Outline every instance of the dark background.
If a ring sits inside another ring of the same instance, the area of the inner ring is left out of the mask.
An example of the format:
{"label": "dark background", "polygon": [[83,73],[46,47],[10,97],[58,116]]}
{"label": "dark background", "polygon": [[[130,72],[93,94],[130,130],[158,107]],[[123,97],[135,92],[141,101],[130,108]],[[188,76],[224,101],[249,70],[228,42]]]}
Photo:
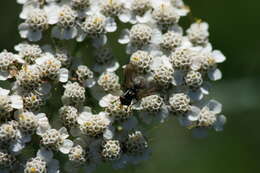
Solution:
{"label": "dark background", "polygon": [[[260,168],[260,97],[259,90],[260,82],[259,78],[260,70],[260,1],[258,0],[185,0],[186,4],[190,6],[194,17],[200,18],[208,22],[210,26],[210,39],[214,47],[221,50],[227,56],[227,61],[220,67],[223,72],[224,76],[223,80],[215,83],[211,96],[223,103],[224,113],[228,118],[228,122],[225,127],[225,131],[220,133],[211,132],[208,138],[199,140],[192,138],[190,132],[185,129],[181,128],[175,120],[170,120],[166,123],[154,128],[149,132],[153,150],[152,158],[140,165],[117,171],[112,170],[109,166],[103,166],[96,171],[99,172],[107,172],[162,173],[176,172],[181,173],[228,173],[232,172],[239,173],[248,173],[259,172]],[[17,27],[19,22],[18,15],[21,9],[14,0],[1,1],[0,12],[0,19],[1,23],[0,34],[0,50],[7,49],[12,51],[14,45],[20,42]],[[184,26],[187,21],[183,20]]]}

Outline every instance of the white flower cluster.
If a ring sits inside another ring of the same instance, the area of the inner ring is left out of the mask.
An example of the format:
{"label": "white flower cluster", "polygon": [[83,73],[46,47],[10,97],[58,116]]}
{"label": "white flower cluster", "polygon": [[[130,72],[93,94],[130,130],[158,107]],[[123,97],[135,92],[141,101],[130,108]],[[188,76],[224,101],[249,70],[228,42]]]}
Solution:
{"label": "white flower cluster", "polygon": [[[19,17],[23,20],[19,27],[20,35],[25,41],[15,46],[13,53],[3,50],[0,54],[0,80],[3,85],[0,89],[0,172],[6,173],[11,172],[40,173],[76,172],[83,169],[87,172],[93,171],[100,163],[109,162],[115,168],[122,168],[129,164],[136,164],[148,158],[151,152],[149,137],[145,135],[145,127],[143,123],[151,124],[162,123],[169,118],[177,118],[181,125],[193,131],[196,136],[205,136],[207,130],[213,129],[221,132],[226,121],[225,116],[221,114],[222,105],[214,100],[207,101],[205,96],[209,94],[210,82],[223,78],[221,72],[218,68],[218,64],[225,61],[225,56],[219,51],[213,49],[209,40],[208,23],[199,21],[195,22],[185,31],[178,23],[180,19],[189,13],[189,8],[185,6],[182,0],[32,0],[17,0],[23,7]],[[126,45],[125,56],[129,56],[129,63],[119,69],[120,65],[113,52],[112,37],[118,36],[118,43]],[[58,152],[64,154],[67,159],[63,167],[59,166]],[[123,71],[124,79],[120,78]],[[121,28],[127,26],[131,28]]]}

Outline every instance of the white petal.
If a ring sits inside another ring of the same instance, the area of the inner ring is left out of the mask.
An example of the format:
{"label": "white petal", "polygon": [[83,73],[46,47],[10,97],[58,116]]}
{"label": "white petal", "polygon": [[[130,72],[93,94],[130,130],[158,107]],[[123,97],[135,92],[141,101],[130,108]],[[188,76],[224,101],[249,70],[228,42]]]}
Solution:
{"label": "white petal", "polygon": [[200,109],[198,107],[192,106],[191,109],[187,114],[188,119],[191,121],[197,121],[199,119],[199,115]]}
{"label": "white petal", "polygon": [[81,111],[79,112],[86,112],[92,114],[92,108],[87,106],[85,106],[79,110]]}
{"label": "white petal", "polygon": [[178,120],[181,126],[186,127],[188,127],[192,125],[192,121],[191,121],[186,117],[180,116],[179,115]]}
{"label": "white petal", "polygon": [[85,123],[89,118],[89,116],[92,116],[92,114],[88,112],[82,112],[77,119],[77,122],[81,125]]}
{"label": "white petal", "polygon": [[223,115],[219,115],[221,116],[217,116],[217,120],[215,124],[214,125],[214,129],[217,131],[223,131],[223,126],[226,122],[227,121],[225,116]]}
{"label": "white petal", "polygon": [[8,72],[6,71],[0,71],[0,81],[6,81],[10,76]]}
{"label": "white petal", "polygon": [[164,123],[165,121],[168,117],[169,116],[169,112],[166,106],[163,106],[161,111],[160,111],[158,116],[156,116],[160,118],[160,123]]}
{"label": "white petal", "polygon": [[41,113],[37,115],[38,123],[37,131],[35,132],[39,135],[42,135],[43,134],[48,130],[51,128],[49,123],[48,119],[44,113]]}
{"label": "white petal", "polygon": [[195,91],[190,90],[188,93],[188,95],[192,100],[197,101],[201,100],[203,98],[203,94],[201,90],[199,89],[198,89]]}
{"label": "white petal", "polygon": [[0,95],[5,96],[7,96],[10,92],[10,90],[7,90],[0,87]]}
{"label": "white petal", "polygon": [[29,12],[35,8],[31,5],[30,6],[26,6],[24,5],[22,10],[20,14],[19,13],[19,18],[23,19],[27,19]]}
{"label": "white petal", "polygon": [[222,54],[223,53],[217,50],[214,50],[212,53],[212,54],[214,58],[217,63],[221,63],[225,61],[226,59],[226,57]]}
{"label": "white petal", "polygon": [[59,81],[63,83],[67,82],[69,77],[69,73],[68,69],[65,68],[61,68],[59,72]]}
{"label": "white petal", "polygon": [[215,100],[211,100],[207,103],[207,108],[208,106],[209,110],[217,114],[219,114],[222,110],[222,104]]}
{"label": "white petal", "polygon": [[96,63],[93,67],[93,70],[96,72],[101,73],[105,71],[109,72],[113,72],[117,70],[120,66],[121,65],[117,62],[113,60],[112,61],[108,63],[103,65],[97,64]]}
{"label": "white petal", "polygon": [[21,96],[16,95],[12,95],[11,97],[10,95],[11,102],[11,106],[16,109],[22,109],[23,107],[23,100]]}
{"label": "white petal", "polygon": [[171,27],[170,26],[169,30],[179,34],[182,35],[183,35],[183,31],[182,27],[179,26],[179,25],[175,25]]}
{"label": "white petal", "polygon": [[62,30],[62,38],[66,40],[69,40],[75,38],[77,35],[77,30],[74,26],[73,28],[67,29]]}
{"label": "white petal", "polygon": [[114,19],[110,17],[110,19],[109,17],[106,21],[106,27],[105,28],[107,32],[115,32],[117,29],[117,25]]}
{"label": "white petal", "polygon": [[38,150],[37,155],[37,156],[41,158],[47,162],[51,161],[53,157],[53,152],[50,150],[44,149],[46,148],[42,148]]}
{"label": "white petal", "polygon": [[65,127],[61,127],[63,128],[59,129],[59,131],[61,135],[62,139],[65,139],[69,137],[69,135],[67,129]]}
{"label": "white petal", "polygon": [[46,114],[42,113],[40,113],[36,115],[36,119],[37,117],[38,121],[42,121],[40,122],[44,121],[48,121],[48,117],[47,119]]}
{"label": "white petal", "polygon": [[37,65],[41,65],[45,63],[46,61],[47,59],[48,61],[48,57],[47,56],[43,56],[41,57],[36,59],[35,62]]}
{"label": "white petal", "polygon": [[10,144],[10,146],[9,146],[11,151],[16,153],[22,150],[25,146],[26,145],[19,140],[18,140],[16,141],[15,142]]}
{"label": "white petal", "polygon": [[59,19],[59,13],[58,15],[59,11],[59,8],[61,8],[57,5],[55,4],[57,3],[51,3],[51,4],[47,6],[48,5],[44,6],[44,10],[45,10],[48,16],[48,23],[51,24],[55,24],[57,23]]}
{"label": "white petal", "polygon": [[103,136],[104,138],[108,140],[113,139],[114,133],[114,128],[112,127],[108,128],[107,128],[104,133]]}
{"label": "white petal", "polygon": [[97,37],[99,38],[94,39],[92,43],[95,48],[99,48],[103,46],[107,43],[107,36],[106,35],[102,35],[102,36]]}
{"label": "white petal", "polygon": [[108,107],[111,103],[113,101],[119,97],[117,97],[111,94],[109,94],[105,95],[99,102],[99,105],[102,107]]}
{"label": "white petal", "polygon": [[200,89],[203,94],[205,95],[209,95],[209,91],[211,87],[211,84],[207,82],[204,82]]}
{"label": "white petal", "polygon": [[162,39],[162,34],[159,30],[155,29],[153,32],[153,37],[152,35],[151,43],[156,44],[157,45],[161,43]]}
{"label": "white petal", "polygon": [[23,4],[28,1],[26,0],[17,0],[17,3],[22,4]]}
{"label": "white petal", "polygon": [[130,42],[129,34],[129,30],[128,29],[124,29],[120,35],[118,42],[122,44],[126,44]]}
{"label": "white petal", "polygon": [[59,149],[63,154],[68,154],[73,146],[73,142],[71,140],[65,139],[63,144],[62,145]]}
{"label": "white petal", "polygon": [[217,69],[210,70],[208,73],[208,77],[213,81],[220,80],[222,77],[222,73],[219,69],[215,68]]}
{"label": "white petal", "polygon": [[120,66],[121,65],[117,62],[111,62],[111,65],[109,65],[106,67],[106,71],[111,72],[113,72],[117,70]]}
{"label": "white petal", "polygon": [[40,31],[34,31],[30,30],[28,33],[28,39],[33,42],[35,42],[41,40],[42,36],[42,32]]}
{"label": "white petal", "polygon": [[27,143],[31,141],[31,135],[28,135],[22,134],[22,138],[21,139],[23,143]]}
{"label": "white petal", "polygon": [[44,95],[46,95],[50,93],[52,87],[50,83],[44,83],[44,85],[43,83],[39,89],[39,92]]}
{"label": "white petal", "polygon": [[205,22],[201,23],[200,22],[200,27],[204,30],[208,30],[209,28],[209,24]]}
{"label": "white petal", "polygon": [[172,81],[172,83],[173,85],[178,86],[182,85],[184,81],[183,82],[184,77],[184,73],[180,71],[176,70],[175,70],[173,75],[174,77]]}
{"label": "white petal", "polygon": [[147,12],[142,16],[136,16],[136,21],[137,19],[138,23],[145,23],[149,22],[150,19],[151,21],[151,14],[149,10],[148,12]]}
{"label": "white petal", "polygon": [[124,23],[130,22],[129,21],[131,17],[131,14],[129,13],[123,13],[118,16],[120,21]]}
{"label": "white petal", "polygon": [[191,65],[191,69],[197,71],[195,70],[199,70],[201,68],[201,64],[200,60],[196,58],[197,59],[194,59]]}
{"label": "white petal", "polygon": [[179,16],[185,16],[191,11],[189,9],[181,8],[182,9],[177,9],[176,11]]}
{"label": "white petal", "polygon": [[28,24],[24,23],[20,24],[18,28],[19,30],[20,36],[23,38],[27,38],[27,37],[29,33],[29,28]]}
{"label": "white petal", "polygon": [[81,33],[80,31],[76,39],[77,42],[81,42],[85,40],[86,36],[86,32],[85,34],[83,31]]}
{"label": "white petal", "polygon": [[137,51],[138,49],[138,47],[137,46],[130,43],[131,44],[127,44],[126,48],[126,52],[127,54],[131,54]]}
{"label": "white petal", "polygon": [[23,64],[25,63],[25,60],[23,60],[23,57],[19,55],[15,55],[15,59],[18,63]]}
{"label": "white petal", "polygon": [[208,53],[206,52],[210,53],[211,52],[213,48],[211,43],[208,43],[206,46],[202,47],[200,48],[202,48],[202,52],[205,52]]}
{"label": "white petal", "polygon": [[200,89],[202,94],[205,95],[209,95],[209,90],[207,88],[201,87]]}
{"label": "white petal", "polygon": [[93,87],[96,83],[97,82],[93,79],[89,79],[84,82],[84,87],[88,87],[89,88]]}

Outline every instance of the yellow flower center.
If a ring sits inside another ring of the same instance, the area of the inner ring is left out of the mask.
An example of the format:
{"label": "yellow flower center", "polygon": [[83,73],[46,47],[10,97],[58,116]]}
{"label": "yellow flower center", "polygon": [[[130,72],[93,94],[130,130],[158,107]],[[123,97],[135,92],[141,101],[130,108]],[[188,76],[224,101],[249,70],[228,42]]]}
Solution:
{"label": "yellow flower center", "polygon": [[94,21],[94,24],[102,23],[103,19],[99,17],[96,17]]}
{"label": "yellow flower center", "polygon": [[20,114],[19,117],[19,119],[23,120],[27,119],[26,118],[24,114]]}
{"label": "yellow flower center", "polygon": [[114,0],[109,0],[109,5],[112,5],[113,1]]}
{"label": "yellow flower center", "polygon": [[140,61],[140,57],[133,57],[132,60],[135,61]]}
{"label": "yellow flower center", "polygon": [[37,172],[36,168],[31,168],[30,171],[32,173],[36,173]]}
{"label": "yellow flower center", "polygon": [[86,122],[85,121],[84,126],[87,127],[91,126],[92,123],[90,122]]}

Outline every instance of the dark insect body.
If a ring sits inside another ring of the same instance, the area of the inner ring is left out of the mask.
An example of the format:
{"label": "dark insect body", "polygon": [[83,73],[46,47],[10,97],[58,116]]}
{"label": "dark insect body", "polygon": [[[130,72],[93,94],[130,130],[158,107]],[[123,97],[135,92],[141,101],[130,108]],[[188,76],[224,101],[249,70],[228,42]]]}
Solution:
{"label": "dark insect body", "polygon": [[131,103],[133,99],[137,99],[137,89],[133,88],[129,88],[120,98],[121,104],[123,105],[127,105],[128,107]]}
{"label": "dark insect body", "polygon": [[127,64],[124,69],[124,73],[125,79],[123,87],[124,87],[124,93],[120,98],[121,104],[123,105],[127,105],[127,106],[131,105],[132,101],[135,100],[139,100],[143,97],[150,95],[151,95],[151,93],[155,91],[155,88],[147,89],[148,88],[144,85],[146,84],[144,77],[140,76],[137,75],[137,72],[135,68],[132,64]]}

